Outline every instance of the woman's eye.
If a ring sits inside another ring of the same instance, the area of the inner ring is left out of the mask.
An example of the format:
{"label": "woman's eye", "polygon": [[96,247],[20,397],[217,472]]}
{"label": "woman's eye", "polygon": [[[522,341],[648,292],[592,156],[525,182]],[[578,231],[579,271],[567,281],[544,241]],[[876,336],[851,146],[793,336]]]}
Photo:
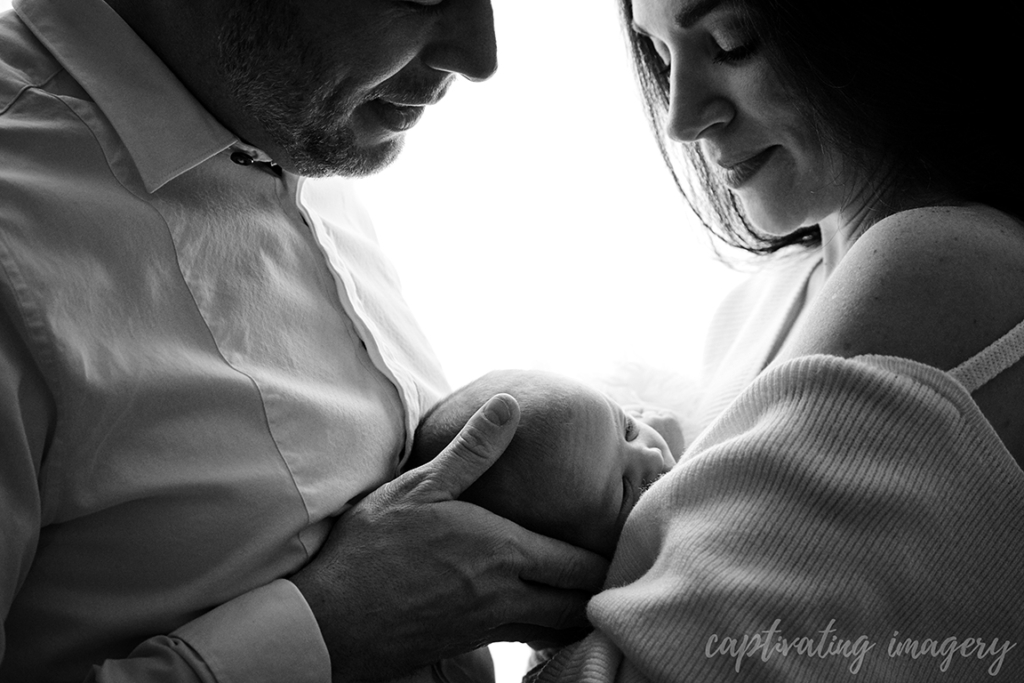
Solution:
{"label": "woman's eye", "polygon": [[628,442],[635,440],[639,434],[639,430],[638,426],[633,418],[627,415],[625,417],[625,440]]}
{"label": "woman's eye", "polygon": [[754,55],[757,51],[760,43],[755,39],[729,49],[719,47],[714,59],[715,63],[726,64],[735,64],[743,61]]}

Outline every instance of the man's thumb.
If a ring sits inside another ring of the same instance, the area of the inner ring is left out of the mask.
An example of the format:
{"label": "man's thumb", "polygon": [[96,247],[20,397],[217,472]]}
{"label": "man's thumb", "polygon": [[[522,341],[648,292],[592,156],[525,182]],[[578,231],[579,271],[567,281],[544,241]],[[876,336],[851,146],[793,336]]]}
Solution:
{"label": "man's thumb", "polygon": [[438,488],[453,499],[458,497],[490,467],[504,451],[512,439],[519,422],[520,410],[516,399],[507,394],[497,394],[490,399],[473,415],[455,438],[430,464],[433,480]]}

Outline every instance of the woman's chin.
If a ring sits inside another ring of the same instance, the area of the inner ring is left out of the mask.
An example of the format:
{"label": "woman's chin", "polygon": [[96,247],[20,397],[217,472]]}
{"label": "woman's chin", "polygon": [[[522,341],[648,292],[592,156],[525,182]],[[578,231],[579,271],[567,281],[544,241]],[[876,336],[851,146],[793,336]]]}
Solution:
{"label": "woman's chin", "polygon": [[770,237],[785,237],[799,230],[802,226],[801,221],[794,219],[785,212],[775,210],[758,202],[743,202],[744,214],[750,223],[758,233]]}

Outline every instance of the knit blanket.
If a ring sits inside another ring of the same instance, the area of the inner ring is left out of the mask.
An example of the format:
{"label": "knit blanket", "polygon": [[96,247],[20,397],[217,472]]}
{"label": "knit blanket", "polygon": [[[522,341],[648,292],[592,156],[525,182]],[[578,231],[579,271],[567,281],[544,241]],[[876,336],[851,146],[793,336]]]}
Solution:
{"label": "knit blanket", "polygon": [[962,385],[945,372],[904,359],[871,355],[850,359],[812,355],[785,362],[764,371],[687,450],[686,459],[645,493],[626,524],[604,591],[593,598],[587,611],[596,631],[529,674],[527,681],[801,682],[856,681],[1024,681],[1024,474]]}

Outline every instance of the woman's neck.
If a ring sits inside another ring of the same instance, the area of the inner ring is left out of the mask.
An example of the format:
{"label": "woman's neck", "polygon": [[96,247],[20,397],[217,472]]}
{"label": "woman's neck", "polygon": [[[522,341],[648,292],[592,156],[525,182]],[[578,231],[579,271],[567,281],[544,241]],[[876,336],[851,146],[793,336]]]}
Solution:
{"label": "woman's neck", "polygon": [[963,204],[953,193],[914,184],[895,182],[893,173],[881,172],[874,174],[878,180],[872,183],[863,183],[859,192],[846,201],[841,209],[819,222],[822,238],[824,273],[825,277],[831,274],[859,238],[873,226],[884,219],[897,213],[922,207]]}

